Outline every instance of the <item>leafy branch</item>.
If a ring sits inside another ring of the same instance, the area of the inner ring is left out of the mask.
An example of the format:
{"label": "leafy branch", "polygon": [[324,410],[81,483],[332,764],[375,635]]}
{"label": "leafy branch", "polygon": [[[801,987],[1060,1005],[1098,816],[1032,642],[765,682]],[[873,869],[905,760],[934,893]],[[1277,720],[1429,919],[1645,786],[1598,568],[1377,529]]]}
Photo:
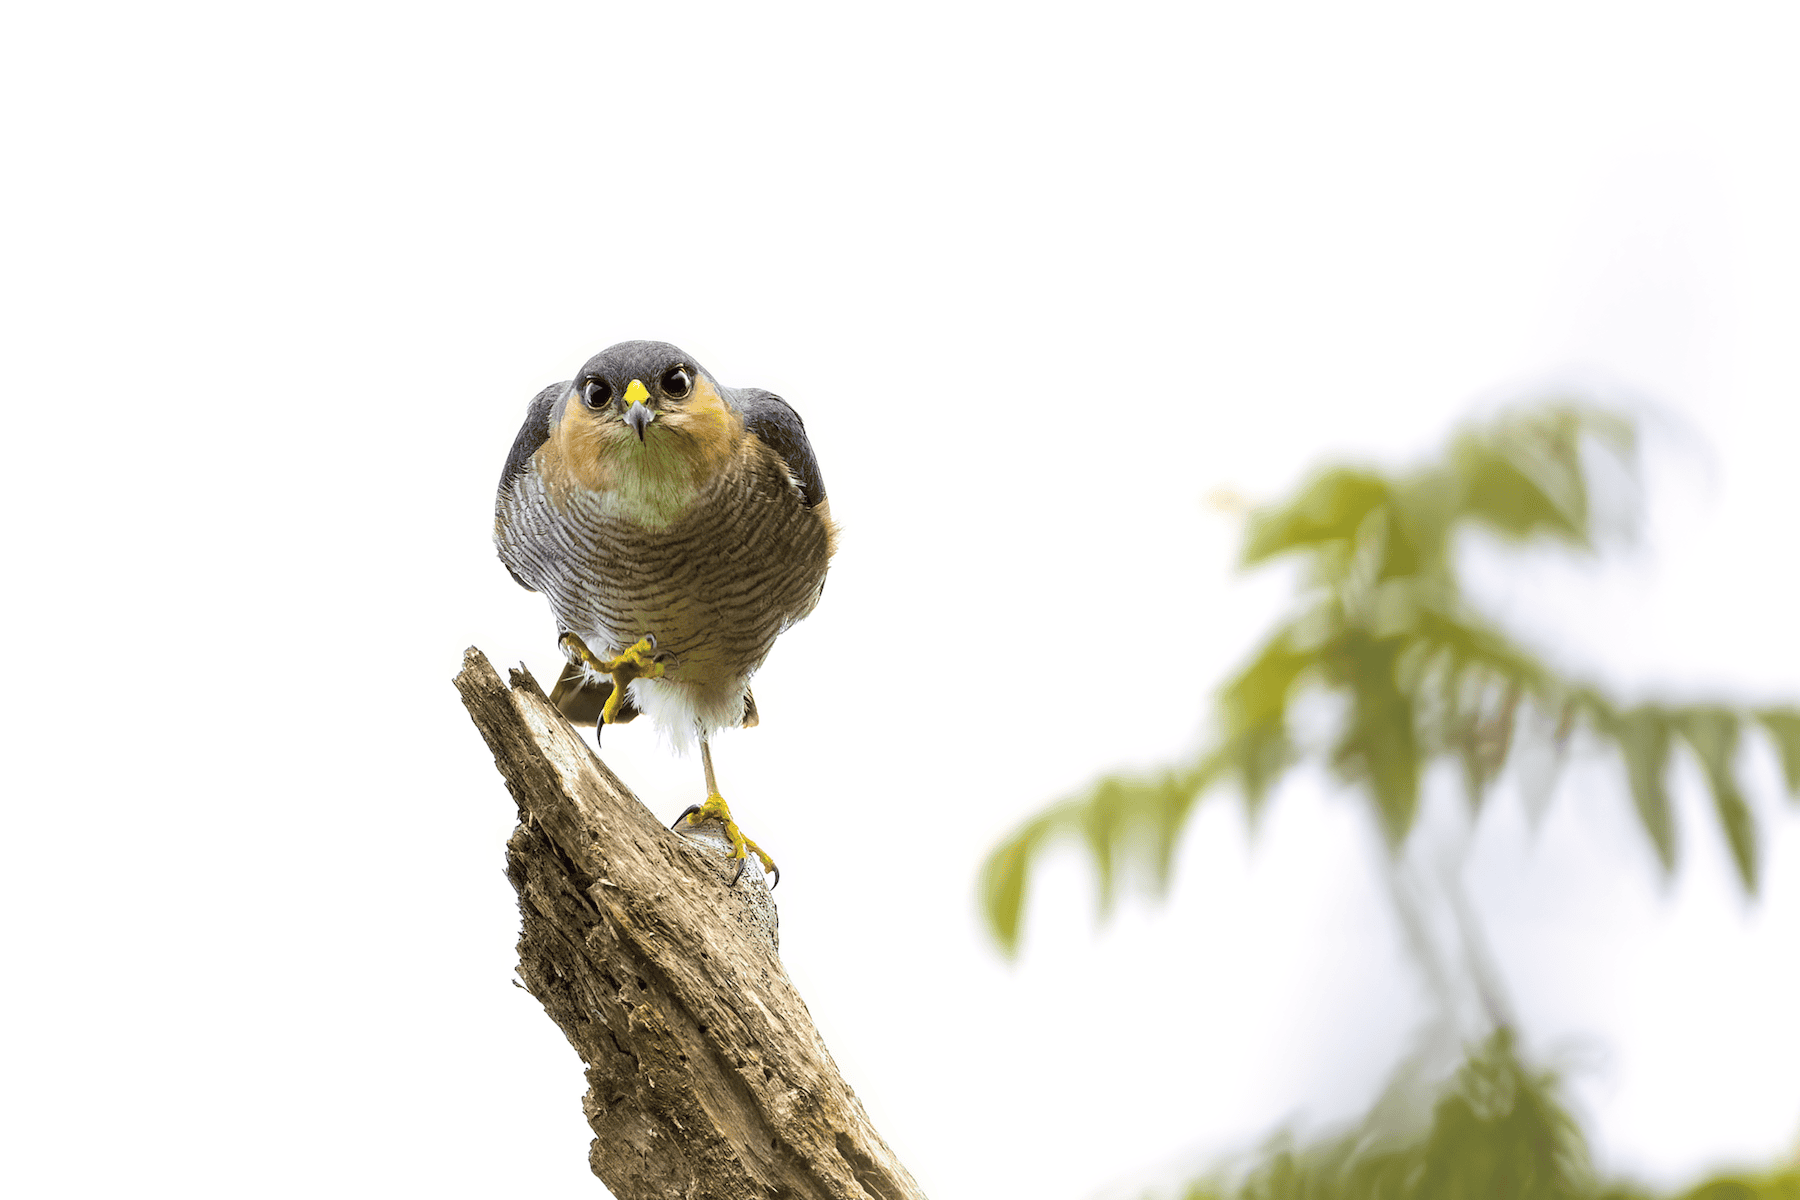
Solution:
{"label": "leafy branch", "polygon": [[[1417,1081],[1402,1073],[1358,1124],[1337,1134],[1298,1146],[1290,1134],[1277,1135],[1249,1164],[1196,1180],[1180,1192],[1181,1200],[1399,1200],[1479,1197],[1497,1200],[1650,1200],[1653,1193],[1626,1183],[1603,1183],[1597,1179],[1586,1138],[1564,1101],[1560,1081],[1553,1073],[1530,1068],[1518,1055],[1513,1032],[1502,1027],[1470,1050],[1459,1068],[1430,1104],[1429,1120],[1419,1129],[1408,1113],[1418,1102]],[[1676,1200],[1796,1200],[1800,1195],[1800,1163],[1760,1173],[1719,1175],[1680,1193]]]}
{"label": "leafy branch", "polygon": [[[1718,704],[1626,704],[1594,685],[1566,678],[1481,616],[1463,597],[1453,559],[1459,533],[1480,528],[1516,544],[1549,542],[1580,553],[1595,553],[1592,485],[1582,457],[1588,446],[1634,466],[1635,430],[1617,415],[1570,403],[1518,411],[1455,436],[1440,462],[1401,476],[1353,466],[1325,469],[1287,502],[1252,514],[1240,563],[1247,568],[1292,555],[1308,566],[1294,615],[1277,626],[1243,669],[1217,692],[1216,739],[1198,758],[1150,774],[1109,776],[1028,820],[990,853],[979,883],[984,913],[1001,948],[1016,954],[1031,871],[1047,848],[1069,840],[1085,846],[1097,872],[1102,911],[1109,909],[1126,874],[1166,890],[1180,834],[1200,797],[1218,783],[1235,782],[1253,818],[1285,772],[1315,752],[1368,801],[1391,852],[1401,849],[1416,819],[1422,776],[1437,759],[1459,761],[1470,805],[1475,811],[1513,753],[1527,717],[1549,729],[1559,752],[1578,732],[1612,748],[1623,763],[1636,814],[1666,873],[1675,867],[1677,846],[1667,779],[1673,751],[1684,743],[1700,763],[1742,886],[1753,895],[1758,886],[1757,830],[1738,775],[1737,751],[1746,729],[1761,729],[1780,757],[1788,790],[1800,797],[1800,709],[1790,706],[1751,709]],[[1332,697],[1340,715],[1326,746],[1305,746],[1294,730],[1293,709],[1311,693]]]}

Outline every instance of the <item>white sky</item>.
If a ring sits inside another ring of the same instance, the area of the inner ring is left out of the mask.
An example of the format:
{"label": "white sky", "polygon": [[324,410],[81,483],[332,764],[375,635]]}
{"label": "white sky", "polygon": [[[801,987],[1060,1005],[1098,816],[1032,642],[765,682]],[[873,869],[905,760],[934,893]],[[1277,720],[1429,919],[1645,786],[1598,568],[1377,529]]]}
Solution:
{"label": "white sky", "polygon": [[[1217,487],[1272,499],[1330,456],[1407,461],[1467,414],[1576,380],[1649,413],[1650,524],[1607,570],[1481,558],[1495,610],[1571,664],[1633,694],[1793,696],[1800,692],[1792,462],[1799,437],[1800,91],[1794,19],[1781,5],[1254,6],[913,4],[890,7],[65,4],[9,13],[0,36],[0,148],[13,678],[5,704],[3,1188],[31,1196],[591,1195],[578,1060],[530,997],[510,985],[517,907],[500,869],[513,806],[449,683],[466,644],[552,675],[551,617],[493,559],[490,490],[529,396],[614,340],[670,339],[728,382],[777,389],[806,416],[845,536],[822,607],[781,643],[756,685],[763,726],[719,742],[720,782],[749,831],[780,858],[784,961],[876,1124],[933,1197],[1080,1197],[1247,1147],[1282,1120],[1331,1121],[1367,1102],[1425,1010],[1373,878],[1360,810],[1303,774],[1279,795],[1252,845],[1234,802],[1211,803],[1189,830],[1176,897],[1096,928],[1078,860],[1054,861],[1034,896],[1023,962],[1003,966],[976,927],[972,879],[985,849],[1021,818],[1108,768],[1153,765],[1195,745],[1209,692],[1280,610],[1285,577],[1231,575],[1238,528],[1202,502]],[[1663,886],[1611,767],[1577,771],[1533,837],[1513,796],[1490,808],[1470,875],[1535,1051],[1568,1063],[1604,1167],[1671,1184],[1719,1162],[1767,1163],[1800,1136],[1800,822],[1759,743],[1744,758],[1766,834],[1767,895],[1740,900],[1691,763],[1680,768],[1683,873]],[[609,739],[608,761],[662,815],[699,799],[700,772],[635,726]],[[1121,669],[1084,680],[1070,666],[1111,645]]]}

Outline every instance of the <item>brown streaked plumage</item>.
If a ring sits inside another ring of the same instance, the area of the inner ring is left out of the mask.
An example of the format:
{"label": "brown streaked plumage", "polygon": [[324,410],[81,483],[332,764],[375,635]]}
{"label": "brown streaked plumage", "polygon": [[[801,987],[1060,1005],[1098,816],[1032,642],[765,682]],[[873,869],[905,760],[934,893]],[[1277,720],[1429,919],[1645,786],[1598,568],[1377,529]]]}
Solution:
{"label": "brown streaked plumage", "polygon": [[[666,343],[627,341],[592,357],[575,380],[547,388],[534,399],[505,468],[496,503],[495,541],[501,558],[520,585],[545,593],[572,661],[552,697],[571,720],[620,722],[646,712],[680,745],[699,739],[710,793],[706,815],[720,815],[745,851],[714,783],[708,738],[717,729],[756,722],[748,683],[781,632],[808,614],[818,601],[836,536],[817,463],[798,415],[775,395],[751,389],[724,389],[688,355]],[[623,688],[609,716],[601,708],[615,687]]]}

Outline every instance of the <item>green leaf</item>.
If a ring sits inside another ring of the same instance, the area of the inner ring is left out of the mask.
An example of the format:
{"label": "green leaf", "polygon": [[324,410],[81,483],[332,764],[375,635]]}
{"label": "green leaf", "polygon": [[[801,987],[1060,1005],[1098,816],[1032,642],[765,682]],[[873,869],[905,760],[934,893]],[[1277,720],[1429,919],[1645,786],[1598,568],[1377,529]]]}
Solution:
{"label": "green leaf", "polygon": [[[1402,1065],[1384,1097],[1350,1130],[1309,1145],[1296,1146],[1291,1135],[1278,1136],[1265,1145],[1247,1172],[1222,1170],[1189,1184],[1182,1200],[1456,1200],[1598,1200],[1587,1144],[1554,1076],[1531,1069],[1517,1057],[1509,1030],[1502,1029],[1469,1052],[1456,1077],[1428,1091],[1414,1064]],[[1410,1113],[1428,1103],[1431,1120],[1425,1129],[1416,1128]],[[1625,1200],[1629,1193],[1607,1192],[1607,1200]]]}
{"label": "green leaf", "polygon": [[1347,780],[1364,784],[1369,790],[1391,849],[1403,843],[1416,814],[1421,763],[1412,698],[1400,689],[1395,672],[1403,644],[1397,639],[1380,640],[1354,635],[1344,639],[1333,667],[1333,679],[1350,687],[1352,704],[1351,718],[1334,754],[1335,765]]}
{"label": "green leaf", "polygon": [[978,887],[982,911],[992,934],[1007,958],[1016,957],[1019,948],[1024,898],[1034,861],[1048,835],[1067,820],[1067,804],[1046,811],[1027,823],[993,850],[981,869]]}
{"label": "green leaf", "polygon": [[1379,475],[1365,470],[1340,468],[1324,472],[1311,482],[1292,503],[1282,507],[1260,510],[1250,517],[1241,563],[1250,566],[1297,549],[1314,548],[1329,542],[1349,542],[1371,510],[1388,501],[1388,483]]}
{"label": "green leaf", "polygon": [[1110,778],[1102,780],[1084,804],[1079,807],[1080,823],[1097,875],[1101,911],[1103,915],[1110,913],[1116,889],[1116,847],[1120,841],[1128,820],[1124,787],[1118,779]]}
{"label": "green leaf", "polygon": [[1388,531],[1389,543],[1380,579],[1411,577],[1445,583],[1449,578],[1446,555],[1452,524],[1456,516],[1461,483],[1451,472],[1441,469],[1422,471],[1392,485],[1392,518]]}
{"label": "green leaf", "polygon": [[1219,758],[1222,767],[1238,778],[1248,818],[1254,825],[1268,796],[1281,775],[1294,759],[1293,749],[1283,727],[1259,727],[1243,732],[1220,749]]}
{"label": "green leaf", "polygon": [[1150,778],[1114,776],[1103,778],[1075,808],[1076,817],[1097,874],[1102,916],[1109,914],[1118,891],[1122,871],[1135,868],[1159,889],[1167,885],[1176,840],[1199,789],[1198,785],[1186,788],[1173,772]]}
{"label": "green leaf", "polygon": [[1625,764],[1633,800],[1641,823],[1656,849],[1664,872],[1672,872],[1675,864],[1675,845],[1671,805],[1666,780],[1670,741],[1670,723],[1666,714],[1654,706],[1642,706],[1619,715],[1610,729],[1620,748]]}
{"label": "green leaf", "polygon": [[1714,798],[1715,808],[1746,891],[1754,895],[1758,886],[1756,835],[1754,820],[1735,778],[1734,761],[1739,725],[1738,714],[1728,709],[1708,707],[1687,709],[1679,715],[1682,732],[1700,760]]}
{"label": "green leaf", "polygon": [[1710,1179],[1681,1194],[1677,1200],[1800,1200],[1800,1165],[1776,1169],[1762,1176],[1739,1174],[1724,1175]]}
{"label": "green leaf", "polygon": [[1591,1194],[1588,1152],[1577,1123],[1561,1102],[1554,1077],[1529,1072],[1514,1054],[1511,1032],[1503,1027],[1463,1064],[1454,1086],[1438,1102],[1425,1144],[1423,1170],[1409,1195],[1420,1197],[1506,1197],[1574,1200]]}
{"label": "green leaf", "polygon": [[1776,747],[1790,794],[1800,800],[1800,709],[1790,708],[1763,709],[1753,714],[1764,727]]}
{"label": "green leaf", "polygon": [[1150,865],[1159,894],[1166,894],[1173,875],[1174,852],[1183,829],[1199,798],[1216,781],[1225,766],[1219,756],[1211,755],[1187,771],[1166,773],[1149,799]]}
{"label": "green leaf", "polygon": [[1593,437],[1629,463],[1636,439],[1631,423],[1615,415],[1577,405],[1563,404],[1512,412],[1487,429],[1464,434],[1454,446],[1451,458],[1454,472],[1464,483],[1462,513],[1517,541],[1545,535],[1585,549],[1591,547],[1589,490],[1581,454],[1584,439]]}
{"label": "green leaf", "polygon": [[1294,625],[1279,630],[1262,648],[1252,662],[1222,689],[1219,700],[1225,735],[1219,753],[1221,768],[1239,776],[1247,807],[1253,819],[1271,787],[1291,759],[1290,746],[1286,731],[1287,710],[1291,696],[1302,675],[1324,661],[1323,649],[1295,650]]}
{"label": "green leaf", "polygon": [[1233,737],[1245,731],[1283,724],[1290,693],[1301,673],[1323,661],[1320,649],[1296,649],[1295,625],[1282,628],[1264,644],[1249,664],[1221,689],[1220,702],[1226,718],[1226,737]]}
{"label": "green leaf", "polygon": [[[1454,465],[1465,483],[1464,509],[1468,515],[1508,537],[1521,541],[1541,533],[1586,546],[1585,496],[1554,498],[1511,457],[1470,436],[1458,448]],[[1581,501],[1575,511],[1569,511],[1564,504]]]}
{"label": "green leaf", "polygon": [[1459,663],[1475,665],[1526,691],[1541,695],[1553,690],[1550,684],[1553,674],[1540,660],[1515,644],[1497,629],[1466,612],[1450,612],[1437,605],[1420,605],[1414,626],[1417,637],[1435,650],[1452,654]]}
{"label": "green leaf", "polygon": [[1096,870],[1101,916],[1109,914],[1123,879],[1128,873],[1153,885],[1158,892],[1165,890],[1172,874],[1173,855],[1181,833],[1201,793],[1216,780],[1228,763],[1217,753],[1188,768],[1147,777],[1111,776],[1101,779],[1080,797],[1056,804],[1029,820],[991,852],[981,871],[978,888],[982,912],[997,943],[1009,958],[1016,956],[1021,940],[1022,912],[1032,870],[1044,852],[1063,841],[1079,840]]}

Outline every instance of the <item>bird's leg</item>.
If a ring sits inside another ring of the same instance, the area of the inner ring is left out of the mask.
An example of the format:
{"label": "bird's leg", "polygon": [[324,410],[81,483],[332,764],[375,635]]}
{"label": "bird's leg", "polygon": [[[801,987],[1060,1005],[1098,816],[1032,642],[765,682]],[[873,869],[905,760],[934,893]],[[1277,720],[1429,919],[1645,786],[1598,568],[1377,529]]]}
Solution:
{"label": "bird's leg", "polygon": [[702,733],[700,744],[708,796],[704,804],[691,806],[676,818],[675,825],[679,826],[684,819],[689,825],[697,825],[709,820],[720,821],[732,847],[732,858],[739,862],[731,882],[734,886],[741,876],[748,853],[755,853],[766,871],[772,874],[771,890],[778,885],[780,874],[772,859],[754,842],[745,837],[734,820],[727,804],[717,788],[708,740]]}
{"label": "bird's leg", "polygon": [[611,660],[602,660],[594,656],[579,636],[572,632],[565,632],[559,640],[559,644],[567,654],[596,672],[611,675],[614,686],[604,705],[598,725],[615,723],[618,710],[623,702],[626,687],[634,678],[662,678],[666,666],[653,658],[656,644],[654,635],[647,635],[630,648]]}

